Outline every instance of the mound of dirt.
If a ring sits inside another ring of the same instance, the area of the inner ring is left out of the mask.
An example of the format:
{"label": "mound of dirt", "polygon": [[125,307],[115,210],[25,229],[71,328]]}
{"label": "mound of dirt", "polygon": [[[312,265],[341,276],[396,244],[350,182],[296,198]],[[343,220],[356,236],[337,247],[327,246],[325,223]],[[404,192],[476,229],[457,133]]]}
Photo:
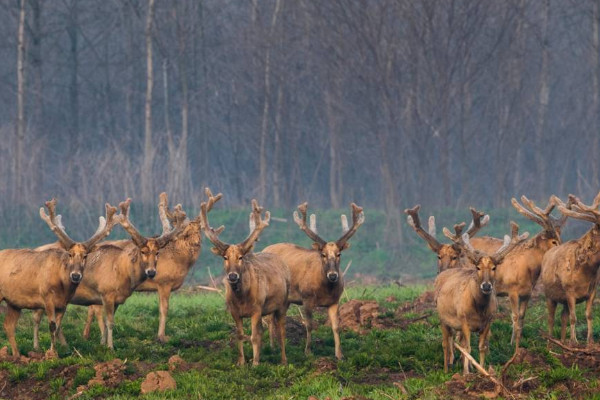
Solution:
{"label": "mound of dirt", "polygon": [[353,330],[358,333],[365,333],[367,328],[375,327],[380,328],[384,326],[378,321],[379,313],[379,304],[373,300],[363,300],[353,299],[339,306],[339,312],[340,328]]}
{"label": "mound of dirt", "polygon": [[145,394],[158,391],[161,392],[168,390],[176,389],[176,383],[170,373],[166,371],[154,371],[156,372],[151,372],[147,375],[145,380],[141,383],[141,393]]}
{"label": "mound of dirt", "polygon": [[400,305],[396,310],[397,315],[403,314],[408,312],[417,313],[427,310],[431,310],[435,309],[435,295],[434,291],[425,291],[416,299],[412,301],[406,302]]}

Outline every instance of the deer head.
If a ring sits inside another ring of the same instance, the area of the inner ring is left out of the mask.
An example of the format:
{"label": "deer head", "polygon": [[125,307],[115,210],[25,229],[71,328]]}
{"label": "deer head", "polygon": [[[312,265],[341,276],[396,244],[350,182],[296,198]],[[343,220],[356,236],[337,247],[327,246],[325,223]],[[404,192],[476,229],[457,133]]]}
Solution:
{"label": "deer head", "polygon": [[[526,232],[520,236],[518,232],[519,227],[516,223],[511,221],[511,236],[505,235],[503,244],[494,254],[490,255],[484,252],[474,249],[469,240],[469,236],[467,233],[463,234],[452,234],[447,228],[443,227],[443,234],[459,246],[463,252],[475,266],[477,271],[477,280],[480,290],[483,295],[491,295],[494,289],[496,266],[502,263],[504,259],[515,247],[530,235]],[[455,224],[455,232],[460,233],[460,231]]]}
{"label": "deer head", "polygon": [[[417,205],[410,209],[403,210],[407,216],[407,223],[414,229],[418,236],[425,240],[432,251],[437,254],[438,273],[450,268],[454,268],[459,266],[459,261],[461,254],[461,248],[455,244],[441,244],[436,238],[435,216],[430,216],[428,222],[428,232],[423,229],[421,225],[418,213],[420,209],[421,205]],[[474,207],[470,207],[472,217],[472,221],[467,231],[470,238],[474,236],[480,229],[488,224],[490,216],[478,211]],[[455,229],[460,226],[460,232],[456,232],[457,237],[461,235],[465,225],[464,223],[460,225],[455,225]]]}
{"label": "deer head", "polygon": [[[264,209],[253,198],[251,217],[253,221],[253,228],[247,238],[239,244],[229,244],[224,242],[219,239],[219,235],[224,229],[223,225],[215,230],[210,225],[207,216],[208,208],[209,204],[204,201],[201,205],[201,214],[202,228],[206,236],[214,246],[211,250],[215,254],[221,256],[224,260],[224,269],[228,282],[232,285],[237,285],[240,281],[247,267],[245,260],[245,256],[251,252],[255,243],[263,230],[269,225],[270,217],[270,212],[266,210],[264,220],[261,216]],[[207,190],[207,197],[208,196],[209,190]]]}
{"label": "deer head", "polygon": [[363,224],[365,219],[363,209],[354,203],[351,204],[353,223],[351,227],[348,226],[347,216],[342,215],[341,219],[343,234],[337,241],[327,242],[317,234],[316,223],[316,217],[313,213],[310,217],[310,227],[306,225],[308,203],[306,202],[298,206],[301,218],[296,210],[293,215],[295,221],[298,225],[313,242],[312,248],[320,252],[321,260],[324,274],[327,280],[332,284],[337,283],[340,277],[340,262],[341,252],[350,247],[348,241],[356,232],[359,227]]}
{"label": "deer head", "polygon": [[[163,228],[162,234],[158,237],[144,237],[137,229],[130,220],[129,216],[131,200],[129,197],[127,200],[119,204],[120,212],[120,223],[124,229],[131,237],[138,250],[140,259],[139,265],[145,276],[151,279],[155,277],[157,272],[156,267],[159,251],[180,234],[182,230],[182,224],[176,224],[175,228],[170,230],[170,224],[165,224],[166,214],[166,209],[159,204],[159,214]],[[137,253],[132,256],[132,262],[137,262]],[[177,217],[185,219],[185,213]]]}
{"label": "deer head", "polygon": [[118,221],[116,214],[116,208],[106,203],[105,207],[106,217],[99,217],[99,225],[95,233],[87,240],[83,242],[76,242],[69,237],[64,228],[61,215],[56,215],[56,198],[45,202],[45,206],[48,211],[47,215],[43,207],[40,208],[40,216],[47,224],[59,239],[59,243],[68,254],[67,268],[69,269],[69,277],[72,283],[76,284],[80,283],[83,276],[83,270],[88,253],[92,250],[96,243],[108,236],[111,230]]}

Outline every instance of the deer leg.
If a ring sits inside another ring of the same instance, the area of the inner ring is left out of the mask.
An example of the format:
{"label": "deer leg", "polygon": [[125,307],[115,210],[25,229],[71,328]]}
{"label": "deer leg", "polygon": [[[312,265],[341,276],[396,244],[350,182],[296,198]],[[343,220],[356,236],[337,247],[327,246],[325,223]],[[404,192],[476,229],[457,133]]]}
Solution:
{"label": "deer leg", "polygon": [[33,315],[33,320],[34,324],[33,331],[33,349],[37,351],[40,347],[39,346],[39,327],[43,316],[44,310],[40,309],[36,310],[34,310]]}
{"label": "deer leg", "polygon": [[243,345],[244,337],[243,324],[242,319],[238,316],[232,315],[236,325],[236,334],[239,355],[237,365],[241,366],[245,364],[245,361]]}
{"label": "deer leg", "polygon": [[87,340],[89,338],[91,325],[95,316],[97,316],[96,309],[102,307],[94,305],[90,305],[87,309],[88,311],[85,325],[82,333],[82,337]]}
{"label": "deer leg", "polygon": [[311,353],[311,336],[313,323],[312,319],[312,315],[313,311],[312,307],[306,305],[302,308],[304,308],[304,320],[307,333],[306,339],[305,354],[306,355],[310,355]]}
{"label": "deer leg", "polygon": [[113,340],[114,315],[115,311],[115,306],[114,301],[110,300],[103,300],[103,306],[106,316],[106,332],[107,330],[106,339],[106,344],[109,349],[114,349]]}
{"label": "deer leg", "polygon": [[[486,354],[489,350],[489,339],[488,341],[491,326],[491,322],[486,325],[482,331],[479,336],[479,342],[480,364],[483,368],[485,362],[485,358]],[[517,336],[517,350],[518,348],[518,342],[519,340]]]}
{"label": "deer leg", "polygon": [[338,314],[339,305],[338,303],[331,305],[328,309],[328,313],[332,328],[334,338],[335,350],[335,355],[338,360],[342,360],[343,356],[341,348],[339,333],[339,312]]}
{"label": "deer leg", "polygon": [[252,330],[251,335],[251,340],[253,351],[253,366],[259,365],[260,358],[260,354],[262,335],[262,321],[261,309],[251,316],[251,326]]}
{"label": "deer leg", "polygon": [[596,294],[595,288],[591,293],[586,303],[586,309],[585,314],[587,322],[587,345],[590,346],[594,343],[593,334],[593,319],[592,310],[593,304]]}
{"label": "deer leg", "polygon": [[57,329],[56,314],[56,310],[54,304],[48,300],[45,305],[45,309],[49,324],[49,328],[51,335],[51,344],[50,351],[55,351],[56,333]]}
{"label": "deer leg", "polygon": [[270,326],[274,326],[277,322],[279,344],[281,349],[281,363],[286,366],[287,362],[287,359],[285,347],[285,339],[286,331],[285,329],[286,319],[285,315],[287,310],[282,310],[284,311],[279,311],[274,314]]}
{"label": "deer leg", "polygon": [[[464,323],[462,327],[463,339],[463,347],[467,353],[471,354],[470,335],[471,333],[469,327],[465,324]],[[467,374],[469,373],[469,369],[470,363],[466,356],[465,358],[463,355],[463,374]]]}
{"label": "deer leg", "polygon": [[509,296],[510,305],[511,309],[512,325],[512,332],[511,339],[510,343],[513,344],[517,343],[517,336],[520,334],[519,329],[519,296],[515,293],[511,293]]}
{"label": "deer leg", "polygon": [[172,290],[170,286],[158,286],[159,308],[159,318],[158,339],[160,342],[165,343],[169,340],[169,337],[165,335],[166,323],[168,313],[170,296]]}
{"label": "deer leg", "polygon": [[569,309],[567,304],[565,303],[562,308],[561,317],[561,332],[560,336],[561,338],[561,342],[565,343],[566,341],[566,333],[569,314]]}
{"label": "deer leg", "polygon": [[555,315],[557,304],[556,302],[550,299],[546,299],[547,306],[548,312],[548,335],[553,338],[554,323],[555,319]]}
{"label": "deer leg", "polygon": [[575,329],[577,320],[575,309],[576,301],[574,297],[568,295],[567,300],[569,306],[570,332],[570,340],[572,344],[574,344],[578,343],[577,341]]}
{"label": "deer leg", "polygon": [[516,338],[516,342],[515,347],[517,350],[520,346],[520,342],[523,332],[524,320],[526,312],[528,306],[529,298],[525,299],[520,300],[519,307],[519,333],[517,337]]}
{"label": "deer leg", "polygon": [[448,373],[448,369],[450,364],[452,364],[453,360],[453,352],[452,354],[450,346],[453,346],[453,336],[452,329],[448,326],[444,324],[441,324],[442,338],[442,343],[444,359],[444,373]]}
{"label": "deer leg", "polygon": [[13,358],[17,359],[20,354],[17,345],[15,335],[16,327],[21,311],[20,309],[16,308],[9,304],[7,304],[7,310],[5,315],[4,324],[4,328],[10,345]]}
{"label": "deer leg", "polygon": [[274,349],[276,347],[276,343],[275,339],[279,340],[277,330],[278,332],[278,326],[276,326],[276,322],[277,322],[274,314],[272,314],[264,317],[264,321],[267,324],[269,333],[269,344],[271,349]]}
{"label": "deer leg", "polygon": [[57,325],[57,334],[60,344],[64,346],[68,346],[66,339],[63,333],[62,326],[62,320],[64,316],[66,310],[61,310],[63,311],[57,311],[56,315]]}

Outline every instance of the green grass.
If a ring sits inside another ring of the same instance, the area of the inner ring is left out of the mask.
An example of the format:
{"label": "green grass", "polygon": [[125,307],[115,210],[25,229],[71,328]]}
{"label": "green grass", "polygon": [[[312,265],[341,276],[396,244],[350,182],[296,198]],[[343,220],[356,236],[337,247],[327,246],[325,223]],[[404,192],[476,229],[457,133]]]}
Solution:
{"label": "green grass", "polygon": [[[127,399],[140,397],[141,382],[147,372],[168,369],[167,359],[176,353],[189,364],[190,368],[171,373],[178,384],[175,391],[145,395],[149,399],[305,399],[309,397],[340,399],[348,397],[375,399],[443,399],[449,396],[445,383],[462,368],[457,361],[451,373],[443,374],[441,336],[438,319],[434,311],[427,319],[402,327],[368,330],[364,335],[344,330],[341,336],[345,359],[338,362],[333,358],[334,348],[330,328],[322,323],[326,320],[324,312],[316,316],[319,325],[313,336],[313,356],[304,356],[304,332],[288,335],[287,349],[289,366],[279,365],[280,352],[269,348],[266,333],[264,338],[260,366],[236,367],[237,351],[233,337],[233,322],[218,293],[178,293],[172,296],[167,333],[172,338],[165,345],[155,341],[158,321],[157,299],[155,294],[135,294],[116,312],[115,351],[99,346],[99,331],[94,323],[89,341],[82,340],[81,333],[87,309],[71,305],[66,315],[63,326],[70,347],[58,347],[60,359],[19,364],[6,361],[0,363],[0,377],[7,376],[9,388],[30,389],[33,397],[64,398],[76,394],[78,385],[84,385],[95,376],[94,364],[118,358],[125,362],[122,381],[113,387],[91,386],[78,399],[108,398]],[[561,361],[555,348],[549,350],[538,332],[545,329],[546,313],[543,301],[537,300],[527,314],[523,345],[536,361],[512,365],[507,375],[515,381],[520,377],[536,376],[535,385],[523,398],[577,398],[577,392],[592,396],[598,389],[598,372],[588,367]],[[354,298],[377,300],[382,308],[382,317],[399,323],[395,312],[399,305],[415,299],[427,288],[423,286],[398,287],[390,286],[351,287],[346,292],[343,301]],[[511,328],[508,318],[501,318],[493,322],[489,361],[497,371],[513,354],[509,343]],[[31,312],[24,311],[18,327],[17,339],[22,355],[32,350],[32,327]],[[42,348],[48,349],[50,341],[48,330],[44,319],[40,338]],[[578,336],[585,338],[583,308],[578,307]],[[600,334],[600,318],[597,312],[594,322],[597,339]],[[245,343],[246,360],[252,356],[251,346]],[[298,307],[292,306],[289,316],[299,316]],[[408,319],[420,316],[418,311],[401,316]],[[8,344],[4,335],[0,333],[0,347]],[[477,356],[476,334],[472,344],[473,354]],[[506,302],[501,300],[501,312],[507,312]],[[323,368],[323,363],[328,364],[333,368]]]}

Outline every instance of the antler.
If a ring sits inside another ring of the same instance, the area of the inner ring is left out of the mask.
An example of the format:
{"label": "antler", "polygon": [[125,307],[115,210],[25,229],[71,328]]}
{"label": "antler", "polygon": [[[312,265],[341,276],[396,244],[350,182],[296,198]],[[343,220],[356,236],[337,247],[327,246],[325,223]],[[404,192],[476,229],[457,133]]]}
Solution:
{"label": "antler", "polygon": [[45,202],[45,205],[48,210],[49,216],[45,212],[44,207],[40,207],[40,217],[47,223],[50,228],[58,238],[63,247],[68,250],[73,246],[76,242],[71,239],[67,234],[62,224],[60,215],[56,215],[55,210],[56,204],[57,202],[55,198],[51,200]]}
{"label": "antler", "polygon": [[420,219],[418,213],[421,207],[419,204],[410,209],[405,209],[404,213],[408,215],[407,220],[408,224],[414,229],[418,236],[425,240],[429,246],[434,252],[438,252],[442,245],[436,240],[435,235],[435,220],[434,216],[430,217],[429,222],[430,232],[426,232],[421,226]]}
{"label": "antler", "polygon": [[120,222],[125,231],[127,231],[136,245],[140,248],[146,244],[147,240],[135,227],[132,223],[129,218],[129,213],[131,201],[131,198],[129,198],[125,201],[120,203],[119,207],[121,211],[121,217]]}
{"label": "antler", "polygon": [[363,208],[359,206],[352,202],[351,205],[353,215],[352,220],[353,218],[353,224],[350,229],[346,231],[340,239],[338,239],[336,243],[340,249],[346,248],[346,244],[349,239],[353,236],[359,227],[363,224],[365,219],[364,215]]}
{"label": "antler", "polygon": [[[447,228],[443,228],[444,235],[460,246],[465,255],[476,265],[478,264],[482,257],[487,255],[487,254],[479,250],[474,249],[470,242],[468,233],[459,235],[462,231],[462,227],[464,227],[464,223],[454,226],[454,228],[458,235],[452,235]],[[504,257],[520,243],[528,237],[530,233],[526,232],[519,236],[518,233],[519,226],[515,222],[511,221],[511,236],[505,235],[504,244],[492,255],[490,257],[495,264],[501,263]]]}
{"label": "antler", "polygon": [[221,192],[216,196],[212,196],[212,193],[209,188],[205,188],[205,192],[208,198],[208,202],[202,202],[200,208],[200,215],[199,213],[201,227],[204,231],[205,235],[211,242],[215,247],[214,247],[222,256],[230,245],[220,240],[218,236],[224,229],[224,225],[216,229],[216,230],[210,227],[207,215],[208,212],[212,207],[222,196]]}
{"label": "antler", "polygon": [[[324,246],[327,242],[321,238],[313,229],[309,228],[306,224],[308,203],[304,202],[298,206],[298,210],[302,216],[302,218],[300,218],[297,211],[294,211],[293,216],[295,222],[297,223],[301,230],[303,230],[308,237],[321,246]],[[313,218],[311,215],[311,222]]]}
{"label": "antler", "polygon": [[253,221],[253,228],[250,233],[248,237],[239,245],[244,253],[248,252],[252,247],[257,240],[262,231],[269,225],[270,217],[270,212],[266,210],[264,219],[261,218],[263,208],[258,205],[257,201],[254,198],[252,201],[252,206],[253,210],[250,216]]}
{"label": "antler", "polygon": [[467,233],[471,239],[479,230],[487,225],[490,219],[489,215],[479,211],[472,207],[470,209],[472,216],[472,221],[467,229]]}
{"label": "antler", "polygon": [[600,213],[598,209],[600,205],[600,193],[597,194],[591,206],[584,205],[579,198],[571,194],[569,195],[569,199],[566,205],[556,196],[552,198],[556,203],[560,211],[566,216],[594,223],[600,225]]}
{"label": "antler", "polygon": [[95,244],[109,235],[113,227],[120,221],[120,217],[116,215],[117,208],[112,206],[107,202],[105,205],[105,217],[99,217],[99,225],[95,233],[86,241],[82,243],[88,250],[92,248]]}
{"label": "antler", "polygon": [[[548,204],[544,210],[536,206],[534,202],[523,195],[521,198],[522,203],[530,209],[527,209],[520,204],[515,198],[510,199],[514,208],[521,214],[532,221],[540,225],[547,232],[560,239],[560,229],[566,220],[566,218],[556,218],[551,216],[551,213],[557,204],[555,197],[559,201],[561,200],[552,195],[549,200]],[[565,207],[570,207],[570,203],[569,206],[565,205]]]}
{"label": "antler", "polygon": [[506,255],[507,255],[520,243],[528,238],[529,234],[530,233],[526,232],[521,235],[518,235],[519,225],[513,221],[511,221],[511,236],[505,235],[503,245],[491,256],[492,260],[496,265],[501,263]]}

